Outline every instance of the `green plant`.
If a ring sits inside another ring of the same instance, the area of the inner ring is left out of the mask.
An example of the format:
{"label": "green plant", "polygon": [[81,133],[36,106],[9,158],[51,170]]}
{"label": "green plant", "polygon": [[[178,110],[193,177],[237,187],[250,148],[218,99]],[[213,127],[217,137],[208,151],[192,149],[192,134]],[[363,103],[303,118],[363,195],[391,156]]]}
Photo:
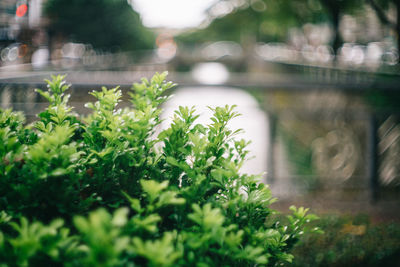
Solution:
{"label": "green plant", "polygon": [[51,103],[33,125],[23,126],[23,115],[7,110],[0,110],[0,137],[3,141],[0,147],[0,210],[0,264],[23,266],[189,266],[251,266],[255,265],[270,266],[292,261],[291,249],[305,231],[319,231],[305,226],[317,216],[307,214],[308,209],[292,207],[293,215],[288,217],[288,222],[285,226],[272,216],[275,212],[268,206],[275,201],[266,185],[260,183],[258,176],[243,174],[239,171],[247,156],[246,141],[233,139],[240,130],[233,131],[227,128],[228,121],[240,115],[231,106],[212,108],[214,114],[210,125],[195,124],[197,116],[194,108],[181,107],[176,111],[171,126],[156,135],[156,130],[160,123],[160,106],[166,99],[165,92],[175,84],[165,81],[165,72],[132,87],[131,98],[133,108],[117,109],[122,93],[118,87],[90,93],[98,100],[85,106],[94,111],[84,119],[79,118],[68,105],[67,85],[61,75],[48,82],[48,91],[37,91]]}
{"label": "green plant", "polygon": [[384,223],[374,224],[370,223],[369,217],[364,215],[358,215],[354,217],[333,215],[323,215],[317,224],[325,231],[325,235],[306,234],[301,241],[295,245],[293,251],[296,261],[288,266],[299,266],[303,267],[308,266],[371,266],[386,266],[390,267],[399,266],[400,244],[400,227],[399,223]]}

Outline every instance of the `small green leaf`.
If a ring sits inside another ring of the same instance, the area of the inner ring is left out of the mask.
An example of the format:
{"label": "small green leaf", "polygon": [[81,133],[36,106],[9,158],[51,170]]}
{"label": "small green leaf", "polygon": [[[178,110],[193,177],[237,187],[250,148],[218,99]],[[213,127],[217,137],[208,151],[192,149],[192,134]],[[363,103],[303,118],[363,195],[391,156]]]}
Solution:
{"label": "small green leaf", "polygon": [[145,193],[146,191],[147,195],[149,198],[150,203],[153,203],[155,199],[159,196],[160,192],[168,187],[169,182],[168,181],[164,181],[161,183],[159,183],[153,180],[140,180],[140,182]]}

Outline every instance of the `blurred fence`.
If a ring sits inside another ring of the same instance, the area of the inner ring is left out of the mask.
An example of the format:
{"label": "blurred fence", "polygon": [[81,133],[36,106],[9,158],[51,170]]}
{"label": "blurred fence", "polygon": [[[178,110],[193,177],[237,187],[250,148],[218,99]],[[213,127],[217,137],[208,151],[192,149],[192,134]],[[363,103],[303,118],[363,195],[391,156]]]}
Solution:
{"label": "blurred fence", "polygon": [[[400,173],[400,80],[398,75],[305,66],[299,65],[286,66],[287,74],[280,74],[264,72],[232,73],[223,85],[244,89],[259,100],[260,106],[268,115],[270,125],[269,129],[268,172],[267,182],[273,185],[284,179],[296,185],[302,193],[307,192],[314,194],[320,192],[348,192],[333,196],[362,201],[389,199],[399,199]],[[68,82],[72,83],[70,103],[78,113],[85,114],[84,102],[93,101],[87,93],[102,86],[113,86],[120,85],[123,91],[128,90],[133,82],[139,81],[141,77],[150,77],[156,71],[163,71],[164,65],[146,65],[132,71],[68,71]],[[45,88],[43,78],[49,78],[53,72],[20,73],[0,79],[0,99],[1,107],[24,111],[29,121],[34,120],[37,113],[44,109],[47,105],[41,97],[34,92],[34,88]],[[182,87],[199,84],[189,73],[171,72],[169,78]],[[277,159],[282,152],[287,156],[289,170],[283,173],[279,171]]]}

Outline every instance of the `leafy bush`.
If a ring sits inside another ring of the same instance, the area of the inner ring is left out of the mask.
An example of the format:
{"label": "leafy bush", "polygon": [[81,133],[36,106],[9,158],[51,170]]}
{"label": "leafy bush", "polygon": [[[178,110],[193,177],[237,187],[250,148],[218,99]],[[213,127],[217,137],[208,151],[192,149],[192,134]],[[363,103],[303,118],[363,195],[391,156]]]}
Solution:
{"label": "leafy bush", "polygon": [[179,107],[169,128],[156,135],[156,130],[160,123],[160,106],[167,98],[163,92],[175,85],[165,81],[166,73],[156,75],[149,81],[144,78],[141,84],[134,84],[131,94],[132,108],[116,109],[122,95],[118,87],[91,92],[97,101],[85,105],[94,111],[84,119],[79,118],[68,105],[67,85],[61,75],[48,82],[48,91],[37,90],[49,103],[49,107],[38,115],[39,121],[25,127],[22,113],[5,110],[0,111],[0,175],[0,264],[12,266],[234,266],[274,265],[292,261],[290,250],[304,231],[319,231],[305,227],[308,222],[316,219],[316,215],[307,215],[307,209],[291,207],[293,212],[286,226],[272,216],[275,212],[268,207],[275,201],[266,185],[259,182],[259,177],[240,173],[240,168],[247,158],[246,141],[233,139],[240,130],[232,131],[227,128],[227,122],[239,115],[231,106],[212,108],[214,114],[210,125],[195,124],[196,116],[194,108]]}
{"label": "leafy bush", "polygon": [[381,266],[392,267],[399,266],[400,262],[400,223],[386,223],[374,224],[370,223],[368,216],[360,215],[354,217],[342,216],[324,215],[318,223],[325,233],[324,235],[306,234],[301,241],[296,244],[293,250],[296,261],[288,266],[299,266],[303,267],[312,266],[349,266],[353,267],[362,266]]}

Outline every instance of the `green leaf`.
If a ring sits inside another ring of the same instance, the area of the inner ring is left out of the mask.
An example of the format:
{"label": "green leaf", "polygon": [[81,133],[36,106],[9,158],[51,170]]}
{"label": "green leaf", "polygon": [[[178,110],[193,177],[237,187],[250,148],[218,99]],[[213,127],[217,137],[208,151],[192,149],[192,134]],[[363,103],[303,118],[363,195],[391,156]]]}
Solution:
{"label": "green leaf", "polygon": [[140,200],[135,198],[130,197],[126,192],[122,191],[122,194],[127,198],[131,205],[131,208],[135,210],[136,212],[141,213],[142,209],[141,207]]}
{"label": "green leaf", "polygon": [[133,241],[133,246],[136,253],[142,256],[148,260],[152,266],[172,266],[177,259],[182,256],[182,252],[174,248],[173,242],[174,242],[172,233],[166,232],[161,239],[159,239],[152,241],[151,240],[143,242],[140,238],[134,237],[132,241]]}
{"label": "green leaf", "polygon": [[156,202],[156,207],[158,208],[167,205],[181,205],[185,203],[187,201],[183,198],[177,198],[177,193],[172,191],[168,191],[161,193],[161,194],[157,203]]}
{"label": "green leaf", "polygon": [[128,220],[127,218],[129,211],[127,208],[119,208],[121,209],[117,209],[114,214],[112,220],[112,224],[115,226],[120,227],[124,226],[127,222]]}
{"label": "green leaf", "polygon": [[212,209],[212,207],[210,203],[206,203],[202,208],[198,205],[193,203],[192,207],[194,211],[194,213],[189,214],[188,217],[190,219],[207,230],[210,229],[221,226],[223,223],[225,219],[223,215],[221,213],[221,209],[217,208]]}
{"label": "green leaf", "polygon": [[160,183],[157,182],[153,180],[140,180],[140,183],[142,187],[144,192],[146,192],[149,199],[150,203],[153,203],[155,199],[160,195],[158,194],[162,192],[161,191],[167,188],[169,183],[168,181],[164,181]]}
{"label": "green leaf", "polygon": [[134,226],[140,229],[143,229],[149,232],[150,233],[156,233],[158,230],[157,223],[161,221],[161,217],[159,215],[155,214],[150,214],[150,215],[143,217],[133,217],[132,220]]}

